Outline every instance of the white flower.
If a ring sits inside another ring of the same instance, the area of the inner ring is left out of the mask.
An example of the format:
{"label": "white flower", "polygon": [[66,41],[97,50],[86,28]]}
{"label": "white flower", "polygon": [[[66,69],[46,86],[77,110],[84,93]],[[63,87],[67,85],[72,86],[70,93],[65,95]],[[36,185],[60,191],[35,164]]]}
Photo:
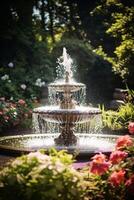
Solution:
{"label": "white flower", "polygon": [[24,90],[25,90],[27,86],[25,84],[21,84],[20,87]]}
{"label": "white flower", "polygon": [[9,75],[5,74],[5,75],[1,77],[1,80],[8,80],[9,79]]}
{"label": "white flower", "polygon": [[43,86],[45,86],[45,82],[43,80],[42,85]]}
{"label": "white flower", "polygon": [[39,78],[35,81],[37,82],[41,82],[41,78]]}
{"label": "white flower", "polygon": [[17,116],[17,112],[15,112],[13,114],[15,118]]}
{"label": "white flower", "polygon": [[41,87],[45,85],[45,82],[40,80],[42,79],[40,78],[38,78],[35,83],[36,86]]}
{"label": "white flower", "polygon": [[35,83],[35,85],[41,87],[41,80],[42,79],[38,78]]}
{"label": "white flower", "polygon": [[11,80],[8,80],[9,83],[11,83]]}
{"label": "white flower", "polygon": [[13,68],[14,66],[14,65],[11,61],[8,65],[8,67]]}

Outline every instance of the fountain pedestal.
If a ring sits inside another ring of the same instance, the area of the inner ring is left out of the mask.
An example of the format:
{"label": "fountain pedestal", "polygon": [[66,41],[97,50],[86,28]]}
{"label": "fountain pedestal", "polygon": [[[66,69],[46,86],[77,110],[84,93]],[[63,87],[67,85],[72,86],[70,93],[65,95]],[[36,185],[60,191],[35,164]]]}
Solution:
{"label": "fountain pedestal", "polygon": [[59,137],[55,138],[55,142],[56,144],[61,146],[63,145],[65,146],[76,145],[77,141],[77,138],[74,134],[74,130],[75,124],[70,122],[71,123],[62,123],[60,124],[61,134],[60,133]]}

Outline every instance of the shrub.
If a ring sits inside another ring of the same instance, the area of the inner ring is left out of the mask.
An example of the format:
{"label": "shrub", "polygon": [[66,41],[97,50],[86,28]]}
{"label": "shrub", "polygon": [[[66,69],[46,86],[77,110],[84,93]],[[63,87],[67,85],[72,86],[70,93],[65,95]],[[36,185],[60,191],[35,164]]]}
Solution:
{"label": "shrub", "polygon": [[134,198],[134,142],[130,136],[126,135],[118,138],[116,144],[115,150],[111,153],[109,157],[103,154],[96,154],[92,159],[92,160],[89,165],[90,166],[81,171],[84,173],[85,179],[85,185],[87,186],[86,190],[87,194],[87,199],[93,200],[97,200],[99,199],[104,200],[108,199],[113,200],[129,200]]}
{"label": "shrub", "polygon": [[[3,98],[1,98],[0,105],[0,131],[1,133],[4,129],[11,128],[18,126],[26,126],[31,124],[31,118],[32,112],[33,102],[29,101],[26,101],[22,99],[19,99],[19,100],[15,102],[7,101]],[[28,123],[29,121],[30,123],[30,124]]]}
{"label": "shrub", "polygon": [[54,149],[50,151],[49,156],[40,152],[31,153],[23,156],[17,159],[11,163],[11,165],[3,170],[0,175],[1,199],[2,200],[6,200],[10,197],[11,200],[16,200],[20,199],[25,200],[38,200],[36,199],[44,200],[48,199],[49,200],[78,200],[82,199],[82,194],[83,194],[81,185],[82,178],[78,172],[71,166],[73,161],[72,156],[67,154],[63,151],[57,153]]}
{"label": "shrub", "polygon": [[1,64],[0,69],[0,97],[4,97],[7,99],[15,100],[24,99],[32,99],[35,97],[41,98],[41,94],[42,88],[46,83],[51,81],[53,77],[53,71],[50,54],[47,49],[45,43],[37,41],[36,40],[35,44],[30,47],[29,46],[30,50],[28,56],[26,52],[21,49],[23,48],[17,48],[17,52],[15,58],[13,57],[11,62],[7,63],[8,62]]}
{"label": "shrub", "polygon": [[118,111],[113,111],[111,110],[105,111],[103,107],[102,111],[102,115],[103,123],[104,127],[107,127],[113,130],[126,129],[127,129],[129,122],[134,121],[134,105],[131,103],[126,103],[126,104],[119,107]]}

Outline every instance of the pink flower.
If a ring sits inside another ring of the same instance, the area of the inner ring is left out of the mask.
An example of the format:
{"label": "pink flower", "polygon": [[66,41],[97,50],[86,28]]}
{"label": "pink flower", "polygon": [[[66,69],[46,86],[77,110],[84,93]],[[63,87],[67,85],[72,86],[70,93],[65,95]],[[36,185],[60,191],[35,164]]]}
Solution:
{"label": "pink flower", "polygon": [[0,111],[0,115],[3,115],[3,113],[4,112]]}
{"label": "pink flower", "polygon": [[127,188],[128,192],[129,192],[133,194],[134,194],[134,174],[131,176],[132,177],[128,179],[125,184]]}
{"label": "pink flower", "polygon": [[111,153],[109,161],[111,161],[112,164],[116,164],[123,160],[127,157],[128,153],[121,151],[117,150],[119,151],[115,151]]}
{"label": "pink flower", "polygon": [[120,185],[120,184],[124,182],[125,179],[124,174],[125,176],[125,171],[123,170],[121,170],[117,172],[116,171],[111,174],[109,178],[109,181],[111,185],[116,187]]}
{"label": "pink flower", "polygon": [[90,164],[90,172],[91,172],[98,175],[102,175],[103,174],[109,169],[110,163],[105,161],[105,162],[100,163],[94,160],[94,162],[93,160]]}
{"label": "pink flower", "polygon": [[134,134],[134,122],[130,122],[128,126],[129,133]]}
{"label": "pink flower", "polygon": [[121,150],[123,148],[128,146],[132,146],[133,144],[132,138],[128,135],[124,135],[126,136],[122,136],[117,139],[116,144],[116,148],[117,150]]}
{"label": "pink flower", "polygon": [[17,102],[21,105],[25,105],[26,102],[22,99],[21,99]]}
{"label": "pink flower", "polygon": [[110,164],[109,162],[106,162],[106,156],[104,154],[100,153],[98,154],[97,154],[91,158],[94,160],[90,163],[90,171],[95,174],[100,175],[104,174],[109,168]]}
{"label": "pink flower", "polygon": [[106,156],[104,154],[100,153],[98,154],[96,154],[96,155],[92,157],[93,161],[95,161],[99,163],[101,163],[105,161],[106,161]]}

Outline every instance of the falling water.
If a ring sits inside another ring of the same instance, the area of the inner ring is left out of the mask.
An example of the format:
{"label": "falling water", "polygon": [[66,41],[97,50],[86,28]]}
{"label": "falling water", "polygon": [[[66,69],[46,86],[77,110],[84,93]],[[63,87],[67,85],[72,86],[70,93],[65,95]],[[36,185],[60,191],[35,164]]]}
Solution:
{"label": "falling water", "polygon": [[34,113],[33,116],[33,132],[39,134],[44,133],[48,134],[53,133],[59,134],[60,130],[59,132],[59,125],[58,123],[50,122],[46,121],[43,117],[43,115],[36,113]]}
{"label": "falling water", "polygon": [[[59,105],[59,100],[60,102],[63,97],[63,95],[55,90],[55,84],[52,88],[52,86],[50,87],[48,87],[48,91],[49,95],[48,97],[49,105]],[[85,105],[86,101],[86,86],[81,88],[80,89],[80,90],[73,92],[72,97],[77,103],[77,105]]]}
{"label": "falling water", "polygon": [[[46,121],[42,114],[34,113],[33,116],[33,129],[34,133],[41,134],[41,133],[45,134],[44,133],[48,134],[53,133],[57,135],[59,135],[60,131],[60,128],[59,123],[52,122],[48,121]],[[77,123],[75,127],[74,133],[80,134],[81,135],[82,133],[87,134],[91,133],[89,134],[101,133],[102,125],[102,120],[101,115],[95,115],[97,116],[93,116],[92,119],[89,120],[83,123]]]}

